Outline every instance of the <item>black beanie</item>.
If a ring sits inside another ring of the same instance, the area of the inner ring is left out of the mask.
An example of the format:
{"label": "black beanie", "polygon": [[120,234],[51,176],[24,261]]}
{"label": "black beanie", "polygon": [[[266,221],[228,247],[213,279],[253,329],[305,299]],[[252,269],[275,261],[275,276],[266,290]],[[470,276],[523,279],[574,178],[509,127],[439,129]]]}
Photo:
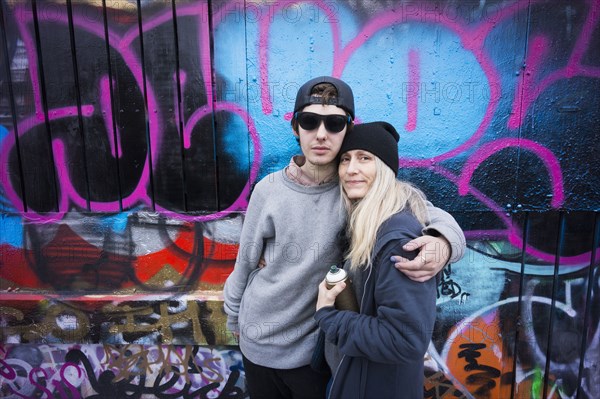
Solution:
{"label": "black beanie", "polygon": [[312,79],[303,84],[300,88],[297,93],[294,109],[294,114],[299,111],[304,107],[311,104],[322,104],[323,100],[320,96],[312,96],[311,92],[314,86],[323,83],[328,83],[334,86],[337,91],[337,96],[329,101],[328,105],[335,105],[343,109],[349,113],[352,119],[355,117],[353,92],[348,84],[341,80],[330,76],[321,76]]}
{"label": "black beanie", "polygon": [[390,124],[382,121],[366,123],[356,125],[346,134],[339,153],[342,154],[348,151],[360,149],[365,150],[375,155],[391,168],[395,175],[397,175],[399,162],[398,153],[398,147],[399,135],[395,128]]}

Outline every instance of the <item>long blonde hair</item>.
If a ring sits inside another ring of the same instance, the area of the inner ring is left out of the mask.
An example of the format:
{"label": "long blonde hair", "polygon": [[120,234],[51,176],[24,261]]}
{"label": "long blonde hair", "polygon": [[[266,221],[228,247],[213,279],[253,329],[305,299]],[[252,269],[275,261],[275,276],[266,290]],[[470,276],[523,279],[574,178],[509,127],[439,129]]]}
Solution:
{"label": "long blonde hair", "polygon": [[424,226],[428,221],[428,214],[425,195],[418,189],[409,183],[397,180],[392,170],[375,156],[376,168],[375,178],[365,197],[357,201],[353,201],[349,199],[341,186],[341,193],[344,205],[349,214],[347,233],[350,240],[350,247],[346,257],[351,263],[351,269],[355,270],[360,267],[370,267],[372,255],[379,227],[389,218],[396,213],[406,209],[413,213],[419,222]]}

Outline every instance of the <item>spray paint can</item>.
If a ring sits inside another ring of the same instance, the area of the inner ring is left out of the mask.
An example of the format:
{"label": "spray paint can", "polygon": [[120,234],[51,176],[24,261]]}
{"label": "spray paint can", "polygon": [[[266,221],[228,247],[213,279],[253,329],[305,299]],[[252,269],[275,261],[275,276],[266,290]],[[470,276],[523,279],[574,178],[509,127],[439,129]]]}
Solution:
{"label": "spray paint can", "polygon": [[351,281],[348,277],[347,272],[343,269],[339,268],[335,265],[332,265],[326,276],[326,284],[328,289],[330,289],[338,283],[341,282],[346,282],[346,287],[336,298],[335,305],[338,310],[349,310],[357,312],[359,311],[359,307]]}

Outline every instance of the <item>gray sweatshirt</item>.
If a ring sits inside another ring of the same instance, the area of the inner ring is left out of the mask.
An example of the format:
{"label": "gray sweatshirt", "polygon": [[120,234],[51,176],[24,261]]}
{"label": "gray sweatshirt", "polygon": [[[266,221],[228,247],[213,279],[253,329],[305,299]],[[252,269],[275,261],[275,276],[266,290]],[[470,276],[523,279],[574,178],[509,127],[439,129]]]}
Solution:
{"label": "gray sweatshirt", "polygon": [[[332,264],[339,264],[341,260],[340,236],[343,232],[346,216],[340,198],[340,191],[337,180],[317,186],[303,186],[294,182],[287,177],[285,169],[268,175],[256,185],[249,202],[242,230],[238,255],[234,269],[224,285],[224,309],[228,316],[227,326],[229,330],[240,333],[239,343],[242,353],[255,364],[278,369],[289,369],[308,365],[317,339],[317,327],[314,316],[319,284],[323,279]],[[456,221],[445,211],[428,204],[430,223],[424,230],[429,234],[444,236],[452,245],[451,263],[459,260],[464,254],[465,238]],[[267,265],[260,270],[257,266],[262,254]]]}
{"label": "gray sweatshirt", "polygon": [[[242,353],[253,363],[273,368],[290,369],[309,364],[317,336],[317,326],[313,318],[319,284],[332,264],[338,264],[341,259],[341,249],[338,240],[344,226],[346,216],[340,201],[340,192],[337,180],[317,186],[302,186],[291,181],[282,170],[266,176],[255,186],[247,210],[241,234],[239,251],[234,270],[227,280],[224,287],[225,311],[228,315],[228,329],[241,332],[239,342]],[[267,264],[263,269],[256,268],[262,253]]]}

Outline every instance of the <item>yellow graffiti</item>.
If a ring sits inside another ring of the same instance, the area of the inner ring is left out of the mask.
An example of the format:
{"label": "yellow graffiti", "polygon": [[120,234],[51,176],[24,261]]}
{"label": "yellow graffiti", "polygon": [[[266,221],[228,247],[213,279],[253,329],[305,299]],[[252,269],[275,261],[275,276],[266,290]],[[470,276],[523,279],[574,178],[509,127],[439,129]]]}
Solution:
{"label": "yellow graffiti", "polygon": [[[102,319],[103,332],[113,335],[113,340],[124,341],[123,337],[115,336],[122,334],[152,334],[154,340],[162,344],[237,345],[235,338],[226,328],[226,318],[220,301],[202,301],[188,300],[184,302],[177,302],[178,306],[171,306],[172,301],[152,302],[148,301],[136,306],[129,302],[118,303],[108,302],[101,308],[92,314],[78,303],[43,300],[38,303],[31,316],[25,314],[22,310],[6,306],[0,307],[2,322],[0,329],[0,337],[4,343],[9,338],[29,343],[52,341],[64,343],[78,343],[87,342],[92,331],[92,317]],[[181,325],[187,330],[183,333],[187,341],[181,342]],[[94,322],[94,327],[99,328],[98,322]]]}
{"label": "yellow graffiti", "polygon": [[124,333],[157,332],[161,334],[163,344],[173,344],[173,335],[171,325],[183,322],[191,322],[192,326],[192,335],[196,343],[201,344],[208,344],[202,333],[198,317],[199,311],[198,304],[193,301],[188,301],[185,311],[177,313],[171,313],[168,308],[168,303],[160,303],[159,307],[160,311],[160,317],[153,323],[140,323],[139,318],[153,314],[154,310],[150,307],[134,308],[128,305],[106,305],[103,310],[113,318],[121,318],[122,323],[112,325],[109,330],[112,334]]}

